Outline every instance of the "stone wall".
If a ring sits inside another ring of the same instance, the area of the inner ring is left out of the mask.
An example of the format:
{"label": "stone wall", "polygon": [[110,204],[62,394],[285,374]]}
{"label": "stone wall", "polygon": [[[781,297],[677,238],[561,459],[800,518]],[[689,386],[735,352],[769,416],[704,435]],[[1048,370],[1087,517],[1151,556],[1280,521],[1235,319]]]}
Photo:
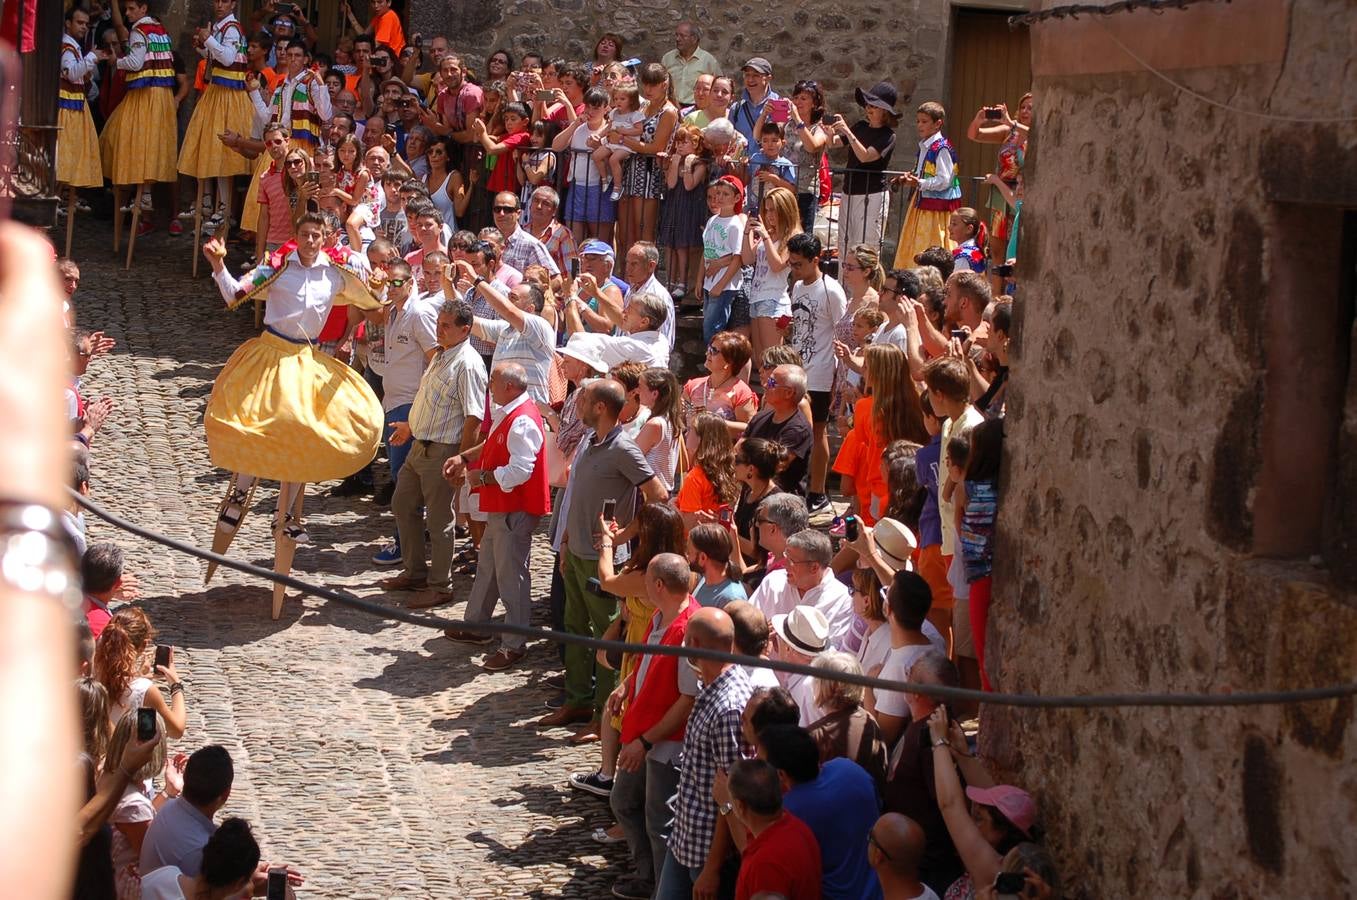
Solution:
{"label": "stone wall", "polygon": [[[1357,125],[1274,122],[1252,116],[1355,116],[1347,0],[1289,4],[1239,1],[1153,17],[1109,17],[1096,24],[1052,23],[1034,29],[1034,64],[1046,46],[1048,63],[1035,80],[1038,119],[1029,156],[1020,253],[1026,287],[1018,312],[988,664],[1001,690],[1040,693],[1219,692],[1310,687],[1357,680],[1357,595],[1351,583],[1351,523],[1357,395],[1343,375],[1356,356],[1350,272],[1341,273],[1342,206],[1357,208]],[[1298,705],[1199,710],[1143,708],[1042,712],[986,707],[981,735],[1006,775],[1036,793],[1071,897],[1340,897],[1357,892],[1357,771],[1353,700]],[[1160,61],[1171,77],[1239,109],[1232,112],[1202,103],[1142,71],[1112,46],[1113,63],[1064,51],[1105,28]],[[1322,531],[1313,548],[1262,558],[1265,534]],[[1296,372],[1323,404],[1288,408],[1277,385]],[[1195,69],[1220,46],[1202,37],[1222,34],[1242,48],[1237,64]],[[1320,519],[1300,508],[1318,484]],[[1353,265],[1350,214],[1346,267]],[[1277,478],[1293,486],[1277,497]]]}
{"label": "stone wall", "polygon": [[664,0],[636,0],[624,4],[608,0],[411,0],[407,30],[427,35],[442,34],[482,72],[485,58],[499,47],[509,47],[516,59],[527,51],[553,51],[570,59],[589,60],[597,37],[610,30],[626,39],[625,56],[656,61],[673,46],[673,26],[688,18],[703,28],[703,45],[735,76],[746,59],[760,54],[773,62],[775,88],[786,91],[799,77],[817,77],[839,110],[852,103],[852,90],[889,77],[899,89],[902,110],[912,94],[915,103],[941,95],[950,8],[941,0],[866,0],[845,6],[805,0],[766,5],[740,0],[730,3],[675,3]]}

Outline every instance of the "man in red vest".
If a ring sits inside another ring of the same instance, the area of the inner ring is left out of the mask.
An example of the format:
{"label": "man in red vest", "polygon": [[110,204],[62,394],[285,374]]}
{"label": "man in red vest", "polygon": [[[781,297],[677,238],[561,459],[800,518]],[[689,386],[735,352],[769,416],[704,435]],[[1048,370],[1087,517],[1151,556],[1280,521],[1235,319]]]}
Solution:
{"label": "man in red vest", "polygon": [[[658,882],[673,815],[667,804],[677,791],[679,776],[678,766],[687,721],[700,685],[694,668],[676,656],[644,655],[630,677],[615,689],[607,700],[607,715],[614,716],[623,709],[616,777],[610,795],[610,805],[625,835],[636,872],[617,881],[611,891],[614,897],[649,898]],[[646,597],[656,608],[645,643],[667,646],[683,646],[690,619],[700,606],[690,593],[691,571],[685,557],[663,552],[652,559],[645,570]]]}
{"label": "man in red vest", "polygon": [[[541,518],[550,512],[550,489],[545,453],[545,433],[537,405],[527,393],[528,377],[522,365],[504,361],[493,369],[489,384],[492,404],[490,432],[484,442],[449,459],[444,472],[454,479],[465,477],[471,490],[478,494],[480,511],[489,515],[481,545],[477,572],[465,614],[467,621],[485,622],[492,616],[497,600],[504,602],[507,623],[526,627],[530,624],[531,584],[529,565],[531,537]],[[491,671],[505,670],[524,657],[526,637],[507,633],[497,651],[482,662],[482,667]],[[445,635],[455,642],[487,646],[495,641],[492,636],[447,628]]]}

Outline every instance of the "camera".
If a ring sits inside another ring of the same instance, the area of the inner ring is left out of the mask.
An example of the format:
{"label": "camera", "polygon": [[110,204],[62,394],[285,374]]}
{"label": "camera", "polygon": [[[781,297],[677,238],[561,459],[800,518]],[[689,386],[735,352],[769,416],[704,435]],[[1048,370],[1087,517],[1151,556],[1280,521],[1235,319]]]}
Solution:
{"label": "camera", "polygon": [[953,329],[950,334],[951,338],[965,343],[968,339],[969,335],[967,331],[963,329]]}
{"label": "camera", "polygon": [[1024,873],[1002,872],[996,876],[994,888],[997,895],[1021,895],[1026,885],[1026,879]]}
{"label": "camera", "polygon": [[580,273],[580,263],[578,257],[572,257],[569,261],[569,273],[572,280],[578,278]]}
{"label": "camera", "polygon": [[984,107],[984,119],[992,121],[998,121],[1002,119],[1002,111],[997,107]]}
{"label": "camera", "polygon": [[268,875],[266,900],[286,900],[287,882],[287,872],[285,868],[279,867],[274,867],[269,869]]}

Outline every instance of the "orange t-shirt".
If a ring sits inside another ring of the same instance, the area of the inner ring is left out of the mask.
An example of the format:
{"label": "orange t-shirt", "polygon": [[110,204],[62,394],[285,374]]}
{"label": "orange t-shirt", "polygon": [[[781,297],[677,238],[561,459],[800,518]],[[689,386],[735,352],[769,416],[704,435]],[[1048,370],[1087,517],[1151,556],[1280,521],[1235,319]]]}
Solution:
{"label": "orange t-shirt", "polygon": [[854,424],[842,444],[833,466],[834,472],[854,478],[859,514],[868,525],[874,524],[877,517],[872,510],[873,495],[877,497],[878,512],[883,514],[889,498],[887,486],[881,473],[881,460],[885,449],[880,442],[872,414],[873,401],[870,396],[857,401],[854,406]]}
{"label": "orange t-shirt", "polygon": [[388,10],[374,18],[370,24],[370,28],[378,44],[388,44],[398,58],[406,42],[399,16],[393,9]]}
{"label": "orange t-shirt", "polygon": [[681,512],[694,513],[700,511],[716,513],[722,502],[714,487],[700,466],[695,465],[687,473],[680,488],[676,500],[677,509]]}

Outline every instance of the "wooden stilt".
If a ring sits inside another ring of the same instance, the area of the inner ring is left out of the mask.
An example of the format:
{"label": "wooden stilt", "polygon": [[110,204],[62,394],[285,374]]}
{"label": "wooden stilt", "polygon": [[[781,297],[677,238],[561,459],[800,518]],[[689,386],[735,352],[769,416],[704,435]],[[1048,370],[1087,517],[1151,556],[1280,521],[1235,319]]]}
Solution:
{"label": "wooden stilt", "polygon": [[[291,512],[294,521],[299,522],[304,498],[305,484],[296,485],[295,497],[289,507],[288,502],[291,485],[283,485],[280,491],[278,516],[275,526],[275,557],[274,572],[285,576],[290,573],[297,545],[295,540],[286,534],[287,512]],[[272,619],[276,621],[280,617],[285,598],[285,585],[276,582],[273,586]]]}
{"label": "wooden stilt", "polygon": [[203,194],[202,187],[202,179],[195,179],[196,191],[194,206],[194,249],[192,267],[192,277],[196,278],[198,274],[199,261],[202,254],[198,250],[202,245],[202,198]]}
{"label": "wooden stilt", "polygon": [[119,250],[123,221],[121,186],[115,184],[113,187],[114,203],[113,251],[116,255]]}
{"label": "wooden stilt", "polygon": [[66,229],[65,256],[69,258],[71,255],[73,236],[73,229],[75,221],[77,202],[77,189],[73,186],[68,186],[67,226]]}
{"label": "wooden stilt", "polygon": [[129,270],[132,262],[136,238],[142,211],[140,200],[144,187],[138,186],[134,195],[131,226],[128,237],[128,244],[125,265],[125,270]]}
{"label": "wooden stilt", "polygon": [[[240,520],[234,529],[227,528],[220,518],[227,506],[230,498],[238,486],[239,475],[232,474],[226,495],[218,506],[217,520],[212,543],[212,552],[225,555],[239,530],[252,504],[255,490],[260,480],[251,476],[251,482],[246,493],[246,499],[241,508]],[[217,568],[217,563],[209,561],[204,580],[205,585],[210,581]]]}

